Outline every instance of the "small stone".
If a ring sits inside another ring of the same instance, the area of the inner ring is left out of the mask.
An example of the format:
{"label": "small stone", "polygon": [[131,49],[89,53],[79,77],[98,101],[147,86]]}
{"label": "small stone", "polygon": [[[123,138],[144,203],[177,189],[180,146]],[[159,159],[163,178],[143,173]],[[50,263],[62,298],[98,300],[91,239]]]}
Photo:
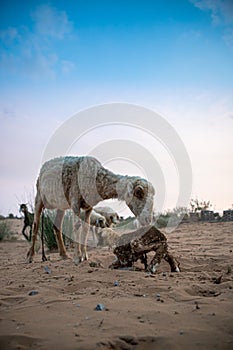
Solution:
{"label": "small stone", "polygon": [[46,265],[44,268],[44,269],[47,274],[51,274],[51,272],[52,272],[50,268]]}
{"label": "small stone", "polygon": [[166,272],[164,272],[163,271],[162,276],[166,277]]}
{"label": "small stone", "polygon": [[97,304],[95,308],[96,311],[104,311],[105,310],[105,306],[102,304]]}
{"label": "small stone", "polygon": [[184,334],[184,331],[182,330],[180,330],[179,334],[182,335]]}
{"label": "small stone", "polygon": [[119,282],[117,281],[115,281],[114,284],[115,288],[117,286],[119,286]]}
{"label": "small stone", "polygon": [[28,295],[31,296],[37,295],[39,292],[37,290],[33,290],[29,292]]}
{"label": "small stone", "polygon": [[216,284],[220,284],[222,280],[222,275],[220,275],[220,276],[214,279],[214,283]]}

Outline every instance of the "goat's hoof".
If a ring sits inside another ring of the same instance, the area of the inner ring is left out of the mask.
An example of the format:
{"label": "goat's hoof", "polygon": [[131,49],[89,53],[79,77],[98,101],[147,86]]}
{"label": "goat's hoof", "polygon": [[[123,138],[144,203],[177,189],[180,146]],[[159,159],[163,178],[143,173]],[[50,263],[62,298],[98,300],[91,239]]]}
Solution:
{"label": "goat's hoof", "polygon": [[152,263],[147,269],[147,272],[151,272],[152,274],[156,274],[155,273],[157,270],[157,268],[159,264],[157,263],[153,265]]}
{"label": "goat's hoof", "polygon": [[82,262],[81,257],[74,257],[73,259],[73,263],[77,266],[78,265]]}
{"label": "goat's hoof", "polygon": [[28,263],[32,263],[34,254],[30,251],[32,250],[30,249],[27,254],[26,261]]}
{"label": "goat's hoof", "polygon": [[31,256],[27,256],[26,261],[29,265],[30,262],[31,264],[33,260],[33,257]]}
{"label": "goat's hoof", "polygon": [[44,257],[43,255],[42,260],[44,262],[48,260],[45,255]]}

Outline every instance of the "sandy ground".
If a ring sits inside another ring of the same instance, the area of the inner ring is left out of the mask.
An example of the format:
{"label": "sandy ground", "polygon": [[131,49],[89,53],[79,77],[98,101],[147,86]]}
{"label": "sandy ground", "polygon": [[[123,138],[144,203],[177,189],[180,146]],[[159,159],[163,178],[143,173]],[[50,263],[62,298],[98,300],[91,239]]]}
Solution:
{"label": "sandy ground", "polygon": [[[108,268],[114,257],[112,252],[106,249],[92,249],[89,253],[90,260],[74,267],[72,260],[61,261],[57,253],[50,254],[50,261],[41,263],[41,254],[37,254],[33,263],[29,265],[25,264],[25,256],[29,246],[26,241],[20,240],[10,242],[0,242],[0,262],[1,266],[0,283],[0,350],[21,349],[55,350],[72,349],[134,349],[138,350],[151,349],[233,349],[233,223],[225,223],[203,224],[182,224],[173,232],[167,235],[170,249],[180,261],[182,270],[179,274],[169,272],[169,265],[163,261],[156,275],[149,275],[142,271],[111,270]],[[95,311],[96,304],[104,304],[105,310]],[[90,267],[89,262],[101,263],[100,267]],[[35,295],[28,295],[33,290],[39,293]],[[116,280],[118,285],[114,286]]]}

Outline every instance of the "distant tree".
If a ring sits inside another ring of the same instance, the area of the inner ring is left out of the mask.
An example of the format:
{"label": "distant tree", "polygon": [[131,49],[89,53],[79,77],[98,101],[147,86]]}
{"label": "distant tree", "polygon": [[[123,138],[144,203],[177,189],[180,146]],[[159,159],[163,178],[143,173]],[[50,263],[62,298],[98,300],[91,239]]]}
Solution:
{"label": "distant tree", "polygon": [[212,203],[211,205],[210,201],[200,201],[196,198],[197,199],[191,199],[190,203],[191,211],[192,213],[196,213],[201,211],[204,210],[210,209],[212,207]]}
{"label": "distant tree", "polygon": [[8,218],[10,219],[14,219],[14,214],[13,213],[9,213]]}

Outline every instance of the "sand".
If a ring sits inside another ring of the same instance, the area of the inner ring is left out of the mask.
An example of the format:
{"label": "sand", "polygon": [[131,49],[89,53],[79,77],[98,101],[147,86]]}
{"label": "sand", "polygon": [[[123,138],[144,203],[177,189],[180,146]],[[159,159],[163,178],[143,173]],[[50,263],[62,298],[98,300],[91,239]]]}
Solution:
{"label": "sand", "polygon": [[[89,261],[76,266],[73,265],[72,260],[60,261],[58,253],[50,254],[50,261],[41,263],[41,254],[37,254],[33,263],[29,265],[25,263],[25,256],[29,246],[19,234],[19,240],[0,242],[0,262],[1,266],[0,283],[0,350],[21,349],[56,350],[69,349],[134,349],[138,350],[151,349],[233,349],[233,223],[228,223],[206,223],[182,224],[173,232],[167,235],[170,250],[179,259],[182,271],[178,273],[170,273],[168,264],[163,261],[155,275],[149,275],[142,271],[111,270],[108,268],[114,257],[111,250],[98,248],[89,251]],[[106,308],[102,311],[95,311],[96,304],[103,304]],[[97,267],[90,267],[89,262],[97,262]],[[28,295],[32,291],[37,291],[37,295]],[[68,253],[72,256],[72,250]]]}

